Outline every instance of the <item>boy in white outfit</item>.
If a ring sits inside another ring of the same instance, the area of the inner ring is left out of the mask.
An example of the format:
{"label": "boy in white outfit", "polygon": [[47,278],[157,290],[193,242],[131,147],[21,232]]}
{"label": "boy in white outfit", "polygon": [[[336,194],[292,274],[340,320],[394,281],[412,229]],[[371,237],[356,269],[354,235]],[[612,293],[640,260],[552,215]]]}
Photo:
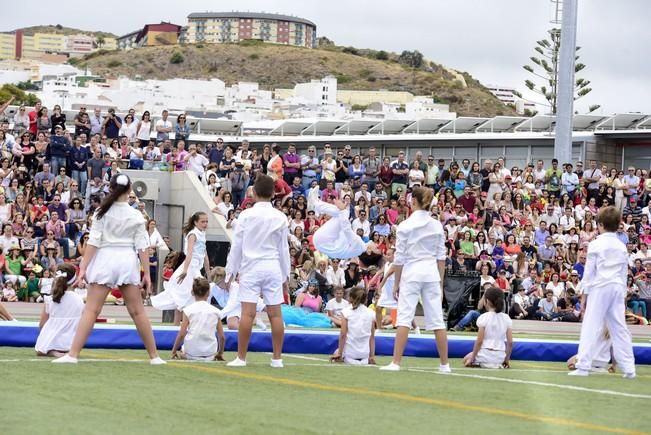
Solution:
{"label": "boy in white outfit", "polygon": [[241,316],[238,333],[238,357],[226,365],[233,367],[246,367],[246,357],[253,324],[256,316],[256,307],[259,297],[263,298],[271,325],[273,354],[271,366],[277,368],[283,367],[281,354],[284,335],[284,327],[280,305],[284,302],[283,290],[286,290],[291,265],[289,253],[287,217],[280,211],[273,208],[270,202],[274,195],[274,179],[265,175],[257,175],[253,191],[254,206],[242,212],[238,219],[238,224],[235,228],[226,267],[226,287],[228,288],[239,273],[239,299],[241,303]]}
{"label": "boy in white outfit", "polygon": [[625,321],[625,297],[627,290],[628,256],[626,248],[615,235],[622,217],[619,210],[612,206],[600,209],[597,219],[600,236],[589,244],[583,284],[586,301],[581,308],[585,310],[582,327],[576,366],[577,370],[567,374],[574,376],[588,376],[599,351],[599,344],[602,340],[604,323],[611,337],[614,357],[627,379],[634,379],[635,369],[631,335]]}

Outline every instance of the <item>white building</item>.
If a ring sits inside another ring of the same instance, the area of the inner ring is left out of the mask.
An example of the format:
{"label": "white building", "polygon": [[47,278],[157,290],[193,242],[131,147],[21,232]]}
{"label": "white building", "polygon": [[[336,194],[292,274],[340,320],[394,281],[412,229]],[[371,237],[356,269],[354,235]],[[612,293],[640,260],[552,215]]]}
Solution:
{"label": "white building", "polygon": [[442,104],[434,103],[432,97],[422,96],[417,96],[410,102],[405,103],[405,114],[410,117],[415,118],[427,118],[431,117],[455,119],[456,113],[449,111],[449,104]]}
{"label": "white building", "polygon": [[333,76],[327,76],[319,80],[313,80],[308,83],[300,83],[295,85],[294,90],[294,97],[304,100],[307,105],[336,105],[337,89],[337,79]]}
{"label": "white building", "polygon": [[488,90],[502,102],[506,105],[513,105],[516,109],[517,113],[521,114],[525,113],[525,109],[533,112],[537,110],[536,104],[530,101],[524,99],[517,96],[515,88],[492,85],[488,85]]}

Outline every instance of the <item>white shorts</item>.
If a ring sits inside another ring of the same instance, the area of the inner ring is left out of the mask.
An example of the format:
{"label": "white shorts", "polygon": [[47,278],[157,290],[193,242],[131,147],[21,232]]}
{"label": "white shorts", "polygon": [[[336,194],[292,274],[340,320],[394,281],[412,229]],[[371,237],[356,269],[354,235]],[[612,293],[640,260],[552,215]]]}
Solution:
{"label": "white shorts", "polygon": [[271,262],[276,267],[264,267],[269,265],[263,263],[257,268],[240,273],[239,288],[239,301],[242,302],[257,304],[261,296],[266,306],[280,305],[284,302],[283,291],[283,278],[277,262]]}
{"label": "white shorts", "polygon": [[417,305],[420,299],[423,306],[426,330],[445,330],[446,326],[443,317],[440,282],[406,282],[402,281],[400,285],[400,291],[398,301],[398,308],[396,326],[411,327],[414,318]]}

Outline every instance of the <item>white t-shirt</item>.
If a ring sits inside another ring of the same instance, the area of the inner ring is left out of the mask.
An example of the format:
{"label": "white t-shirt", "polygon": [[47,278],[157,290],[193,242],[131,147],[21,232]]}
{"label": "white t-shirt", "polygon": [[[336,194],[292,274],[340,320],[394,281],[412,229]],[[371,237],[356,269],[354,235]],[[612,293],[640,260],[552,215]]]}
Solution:
{"label": "white t-shirt", "polygon": [[341,300],[341,302],[337,302],[335,298],[328,300],[325,309],[327,311],[333,311],[334,317],[341,318],[342,316],[342,311],[347,308],[351,306],[350,302],[344,299]]}
{"label": "white t-shirt", "polygon": [[140,124],[140,128],[137,133],[137,139],[147,141],[150,139],[151,131],[151,121],[141,121]]}
{"label": "white t-shirt", "polygon": [[189,318],[189,328],[183,344],[183,352],[195,357],[208,357],[217,353],[218,349],[218,344],[216,336],[217,325],[221,320],[222,315],[220,310],[205,301],[197,301],[188,306],[183,309],[184,314]]}
{"label": "white t-shirt", "polygon": [[344,351],[344,358],[361,359],[369,358],[370,348],[370,337],[374,326],[375,318],[375,313],[362,304],[355,309],[351,307],[347,308],[342,311],[342,315],[348,322],[348,329]]}
{"label": "white t-shirt", "polygon": [[482,344],[482,348],[502,351],[506,350],[506,333],[512,326],[512,321],[507,314],[503,313],[489,312],[480,315],[477,321],[477,327],[485,327],[484,335],[484,339]]}
{"label": "white t-shirt", "polygon": [[200,154],[196,154],[195,156],[190,155],[187,161],[187,169],[196,173],[198,177],[203,177],[205,170],[205,168],[209,163],[208,159],[204,156]]}

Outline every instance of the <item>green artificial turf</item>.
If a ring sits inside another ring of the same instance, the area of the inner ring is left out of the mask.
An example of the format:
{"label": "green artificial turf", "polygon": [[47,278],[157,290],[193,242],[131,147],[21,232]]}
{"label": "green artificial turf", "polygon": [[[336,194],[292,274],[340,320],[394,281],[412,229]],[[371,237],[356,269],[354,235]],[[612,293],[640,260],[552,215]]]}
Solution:
{"label": "green artificial turf", "polygon": [[[44,358],[37,361],[32,350],[25,348],[0,348],[0,369],[2,373],[1,434],[204,434],[412,434],[609,433],[640,433],[651,429],[645,416],[651,401],[651,366],[638,366],[638,379],[627,381],[618,374],[593,375],[587,378],[567,377],[563,364],[513,361],[511,370],[462,370],[460,360],[452,360],[453,376],[435,374],[438,359],[405,358],[402,372],[380,372],[374,367],[353,367],[327,363],[324,356],[285,356],[285,369],[273,369],[268,366],[270,356],[262,353],[250,354],[247,368],[227,368],[224,363],[195,363],[175,361],[165,366],[149,366],[144,351],[120,350],[85,350],[79,364],[59,366],[51,364]],[[621,397],[606,392],[637,394],[645,397]],[[377,363],[386,364],[389,359],[381,356]],[[509,383],[507,379],[524,381],[529,383]],[[584,389],[565,389],[561,386],[576,386]],[[225,354],[228,361],[235,355]]]}

